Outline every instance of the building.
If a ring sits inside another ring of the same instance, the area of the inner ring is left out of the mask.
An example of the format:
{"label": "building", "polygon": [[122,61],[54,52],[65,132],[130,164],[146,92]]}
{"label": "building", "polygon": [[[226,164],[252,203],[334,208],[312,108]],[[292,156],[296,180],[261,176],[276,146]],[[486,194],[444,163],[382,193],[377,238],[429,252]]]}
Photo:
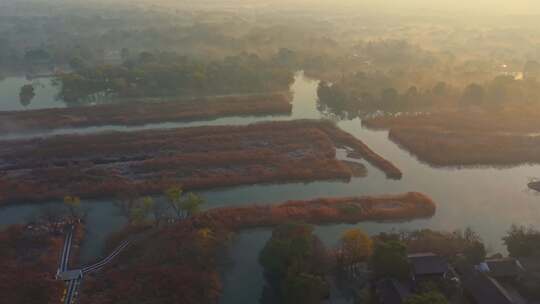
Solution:
{"label": "building", "polygon": [[412,280],[416,282],[418,281],[427,280],[442,279],[447,278],[448,274],[450,270],[448,262],[442,257],[433,253],[421,253],[417,254],[412,254],[407,257],[411,266],[412,276]]}
{"label": "building", "polygon": [[502,285],[493,278],[481,273],[479,273],[466,277],[463,282],[466,293],[473,303],[478,304],[515,304],[515,303],[510,295]]}
{"label": "building", "polygon": [[519,279],[525,271],[523,267],[519,261],[515,259],[511,258],[504,258],[502,259],[493,259],[487,260],[479,265],[478,268],[481,272],[486,274],[496,279],[511,280]]}

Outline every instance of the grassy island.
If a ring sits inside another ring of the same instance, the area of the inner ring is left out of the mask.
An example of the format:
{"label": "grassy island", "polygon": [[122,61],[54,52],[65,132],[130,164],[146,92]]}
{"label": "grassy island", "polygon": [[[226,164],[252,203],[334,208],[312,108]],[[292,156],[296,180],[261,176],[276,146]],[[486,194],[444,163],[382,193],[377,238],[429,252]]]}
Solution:
{"label": "grassy island", "polygon": [[168,98],[158,101],[142,100],[90,106],[19,111],[0,112],[0,133],[4,134],[15,133],[24,133],[65,128],[78,128],[111,125],[140,125],[165,122],[178,122],[200,120],[207,120],[230,116],[286,115],[291,113],[292,107],[288,97],[283,94],[256,94],[239,96],[212,97],[197,99],[180,99]]}
{"label": "grassy island", "polygon": [[511,166],[530,163],[540,163],[540,137],[538,136],[540,129],[537,119],[537,111],[521,109],[489,111],[480,110],[467,112],[463,111],[451,111],[414,115],[384,116],[367,119],[362,122],[365,126],[376,129],[389,129],[389,138],[419,158],[420,160],[437,167],[458,166]]}
{"label": "grassy island", "polygon": [[347,147],[361,155],[392,178],[398,178],[402,175],[398,168],[369,149],[364,143],[327,121],[303,120],[299,121],[262,123],[245,126],[217,126],[131,132],[114,132],[86,135],[68,135],[39,139],[5,141],[0,144],[0,204],[24,202],[37,202],[60,199],[67,193],[87,199],[109,197],[135,189],[141,194],[157,194],[174,185],[180,185],[189,190],[262,183],[303,182],[318,180],[349,180],[355,173],[346,163],[336,159],[336,147]]}

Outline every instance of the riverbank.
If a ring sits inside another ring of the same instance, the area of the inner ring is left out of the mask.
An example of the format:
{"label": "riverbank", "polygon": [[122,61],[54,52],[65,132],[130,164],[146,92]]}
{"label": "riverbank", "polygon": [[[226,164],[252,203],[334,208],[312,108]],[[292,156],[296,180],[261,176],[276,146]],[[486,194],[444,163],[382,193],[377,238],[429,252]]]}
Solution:
{"label": "riverbank", "polygon": [[0,134],[24,133],[65,128],[77,128],[106,126],[131,126],[167,122],[183,122],[201,120],[208,120],[230,116],[290,115],[292,110],[290,99],[286,94],[261,94],[255,95],[217,97],[183,100],[149,101],[139,101],[79,107],[45,109],[37,110],[0,112]]}
{"label": "riverbank", "polygon": [[359,140],[327,121],[300,120],[297,121],[261,123],[244,126],[230,126],[186,128],[132,132],[115,132],[86,135],[68,135],[39,139],[4,141],[0,150],[0,168],[4,173],[0,178],[0,204],[27,202],[41,202],[60,199],[69,194],[88,199],[112,197],[122,193],[135,191],[140,194],[161,194],[166,189],[175,185],[182,185],[185,189],[192,190],[265,183],[306,182],[318,180],[350,180],[355,173],[349,166],[336,158],[336,147],[347,147],[355,151],[382,170],[389,176],[394,177],[400,171],[388,161],[379,156]]}

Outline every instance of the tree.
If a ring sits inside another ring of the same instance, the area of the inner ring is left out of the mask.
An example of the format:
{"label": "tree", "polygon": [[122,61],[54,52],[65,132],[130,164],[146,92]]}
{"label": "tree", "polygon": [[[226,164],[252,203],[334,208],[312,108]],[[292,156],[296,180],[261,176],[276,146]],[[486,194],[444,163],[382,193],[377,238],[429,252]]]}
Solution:
{"label": "tree", "polygon": [[267,243],[259,255],[259,261],[263,267],[268,284],[265,288],[265,294],[275,297],[277,302],[284,303],[317,303],[328,294],[328,287],[323,278],[325,261],[325,252],[321,242],[313,233],[313,227],[303,224],[288,224],[277,227],[273,230],[271,239]]}
{"label": "tree", "polygon": [[179,219],[184,219],[192,216],[196,214],[200,211],[200,207],[205,201],[199,196],[193,193],[187,193],[187,195],[183,195],[183,190],[179,187],[172,187],[166,190],[165,195],[170,206],[173,210],[178,220]]}
{"label": "tree", "polygon": [[415,294],[409,297],[405,300],[404,304],[448,304],[448,302],[444,295],[438,292],[434,291],[431,292],[430,292],[419,294]]}
{"label": "tree", "polygon": [[124,217],[130,220],[132,217],[132,209],[135,208],[138,201],[138,196],[136,192],[134,191],[128,191],[122,193],[117,196],[117,198],[114,203]]}
{"label": "tree", "polygon": [[321,276],[302,273],[297,275],[293,274],[288,275],[283,284],[283,303],[292,304],[307,304],[318,303],[329,295],[329,285]]}
{"label": "tree", "polygon": [[186,217],[190,217],[200,212],[200,207],[204,202],[204,200],[199,196],[195,194],[190,192],[185,199],[183,204],[182,207],[186,216]]}
{"label": "tree", "polygon": [[63,201],[64,201],[65,206],[67,206],[69,212],[72,217],[79,217],[80,215],[81,202],[79,197],[73,196],[65,196]]}
{"label": "tree", "polygon": [[375,275],[377,278],[388,277],[398,279],[406,279],[409,275],[409,271],[410,269],[407,257],[406,247],[403,243],[396,241],[390,241],[386,242],[377,242],[371,260],[371,265]]}
{"label": "tree", "polygon": [[397,90],[393,88],[386,88],[381,91],[380,96],[380,106],[382,110],[389,110],[391,111],[396,109],[396,108],[399,104],[399,94]]}
{"label": "tree", "polygon": [[130,50],[127,48],[122,48],[120,53],[121,57],[124,62],[128,60],[130,57]]}
{"label": "tree", "polygon": [[156,204],[154,200],[150,197],[144,197],[136,202],[134,206],[131,208],[130,213],[130,221],[131,223],[140,224],[145,222]]}
{"label": "tree", "polygon": [[463,252],[468,261],[474,265],[478,264],[484,261],[486,257],[486,249],[479,235],[470,228],[464,230],[463,236],[466,243]]}
{"label": "tree", "polygon": [[170,206],[173,210],[175,214],[178,219],[182,218],[182,211],[181,207],[182,203],[182,196],[183,190],[179,187],[170,187],[172,188],[168,188],[165,192],[165,195]]}
{"label": "tree", "polygon": [[527,61],[523,69],[523,75],[525,79],[536,79],[540,78],[540,63],[536,61]]}
{"label": "tree", "polygon": [[31,101],[35,96],[35,90],[32,84],[26,84],[21,87],[19,95],[19,102],[25,107],[27,107],[31,102]]}
{"label": "tree", "polygon": [[484,88],[480,85],[474,83],[467,86],[464,91],[462,97],[463,102],[467,104],[482,104],[484,100],[485,92]]}
{"label": "tree", "polygon": [[50,61],[51,59],[51,55],[46,50],[39,48],[37,49],[31,49],[26,51],[24,56],[26,61],[29,63],[46,63]]}
{"label": "tree", "polygon": [[84,61],[81,57],[75,56],[70,59],[69,62],[70,67],[74,70],[80,70],[86,67],[86,63]]}
{"label": "tree", "polygon": [[367,260],[373,252],[373,243],[370,237],[359,229],[349,229],[343,233],[340,240],[339,257],[338,256],[339,262],[343,267],[348,267]]}
{"label": "tree", "polygon": [[435,96],[443,96],[446,94],[446,90],[447,86],[445,82],[439,82],[433,87],[432,91]]}
{"label": "tree", "polygon": [[527,228],[528,227],[512,225],[506,236],[502,238],[504,242],[510,255],[514,257],[540,257],[540,231],[536,230],[531,227]]}

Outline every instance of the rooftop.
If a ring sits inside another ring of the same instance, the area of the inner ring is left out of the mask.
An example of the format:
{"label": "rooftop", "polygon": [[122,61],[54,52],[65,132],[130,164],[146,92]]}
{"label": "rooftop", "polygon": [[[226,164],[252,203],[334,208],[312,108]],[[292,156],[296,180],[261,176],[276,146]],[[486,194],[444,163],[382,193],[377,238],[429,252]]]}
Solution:
{"label": "rooftop", "polygon": [[511,297],[501,284],[494,279],[488,276],[482,274],[478,274],[469,277],[464,280],[464,286],[467,291],[474,299],[477,304],[512,304],[514,303]]}
{"label": "rooftop", "polygon": [[417,254],[412,254],[408,255],[409,262],[415,275],[424,275],[443,274],[449,271],[449,267],[447,261],[443,258],[433,253],[421,253]]}
{"label": "rooftop", "polygon": [[518,260],[511,258],[504,259],[494,259],[485,261],[489,272],[489,275],[493,277],[512,277],[517,276],[523,272],[524,270]]}

